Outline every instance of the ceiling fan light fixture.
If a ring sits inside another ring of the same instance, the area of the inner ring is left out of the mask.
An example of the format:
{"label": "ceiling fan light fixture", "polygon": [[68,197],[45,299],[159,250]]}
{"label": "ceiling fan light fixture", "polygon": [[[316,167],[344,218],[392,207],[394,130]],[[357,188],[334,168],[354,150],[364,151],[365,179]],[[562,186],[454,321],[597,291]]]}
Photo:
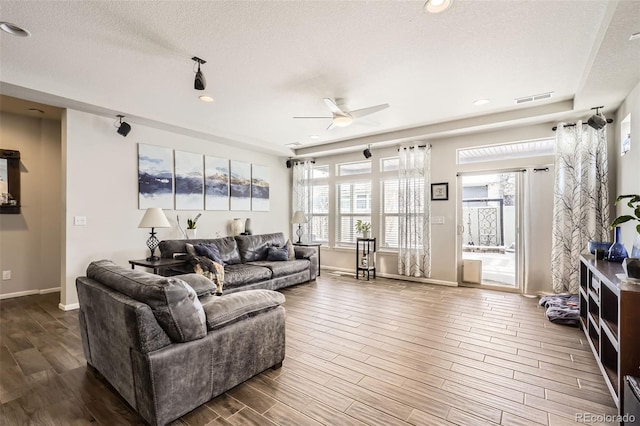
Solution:
{"label": "ceiling fan light fixture", "polygon": [[353,118],[351,116],[345,115],[336,115],[333,119],[333,124],[336,126],[341,127],[345,127],[349,125],[353,122]]}
{"label": "ceiling fan light fixture", "polygon": [[427,0],[425,4],[425,10],[430,13],[439,13],[444,11],[451,6],[452,0]]}
{"label": "ceiling fan light fixture", "polygon": [[0,21],[0,30],[4,32],[15,36],[22,37],[28,37],[32,34],[29,31],[17,25],[4,21]]}

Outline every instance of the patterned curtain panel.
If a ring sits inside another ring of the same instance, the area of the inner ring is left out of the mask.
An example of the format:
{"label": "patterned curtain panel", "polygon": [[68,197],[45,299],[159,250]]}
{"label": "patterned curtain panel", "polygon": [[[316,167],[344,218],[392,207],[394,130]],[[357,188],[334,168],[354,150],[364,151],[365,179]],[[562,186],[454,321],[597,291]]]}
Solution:
{"label": "patterned curtain panel", "polygon": [[424,147],[414,146],[399,149],[399,160],[400,164],[399,173],[399,239],[398,270],[400,275],[416,277],[429,277],[431,273],[431,254],[430,197],[430,166],[431,146]]}
{"label": "patterned curtain panel", "polygon": [[[311,183],[313,160],[306,160],[293,163],[293,186],[292,209],[292,215],[297,211],[302,211],[307,219],[308,223],[302,224],[303,236],[309,239],[312,220],[312,187]],[[294,232],[299,227],[296,223]]]}
{"label": "patterned curtain panel", "polygon": [[554,204],[552,235],[552,278],[553,288],[556,293],[566,292],[578,294],[579,278],[579,257],[586,249],[589,240],[610,241],[609,222],[607,147],[606,126],[602,129],[596,130],[578,121],[575,126],[565,128],[562,122],[557,126],[556,137]]}

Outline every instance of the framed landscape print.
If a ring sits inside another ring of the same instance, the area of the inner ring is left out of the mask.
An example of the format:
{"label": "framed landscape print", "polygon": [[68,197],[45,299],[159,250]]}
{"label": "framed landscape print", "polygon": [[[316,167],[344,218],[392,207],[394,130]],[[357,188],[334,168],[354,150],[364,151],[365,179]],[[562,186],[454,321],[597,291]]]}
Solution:
{"label": "framed landscape print", "polygon": [[230,178],[229,169],[229,160],[210,156],[205,156],[205,210],[229,210],[229,182]]}
{"label": "framed landscape print", "polygon": [[168,148],[142,144],[138,144],[138,165],[139,209],[145,209],[155,207],[166,209],[174,209],[174,197],[173,150]]}
{"label": "framed landscape print", "polygon": [[175,151],[175,210],[203,210],[204,206],[204,170],[203,155],[189,152]]}
{"label": "framed landscape print", "polygon": [[231,210],[241,211],[245,210],[247,211],[251,209],[251,164],[249,163],[231,160],[230,163],[230,206]]}
{"label": "framed landscape print", "polygon": [[251,195],[251,203],[253,211],[269,211],[269,199],[270,195],[269,178],[269,171],[268,167],[260,165],[252,164]]}

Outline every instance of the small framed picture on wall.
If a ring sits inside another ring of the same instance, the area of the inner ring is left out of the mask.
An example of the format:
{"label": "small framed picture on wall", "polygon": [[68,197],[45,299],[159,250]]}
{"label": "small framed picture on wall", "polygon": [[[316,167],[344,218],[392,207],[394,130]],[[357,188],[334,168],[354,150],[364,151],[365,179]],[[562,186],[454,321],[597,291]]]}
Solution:
{"label": "small framed picture on wall", "polygon": [[432,184],[431,185],[431,200],[448,200],[448,183],[434,183]]}

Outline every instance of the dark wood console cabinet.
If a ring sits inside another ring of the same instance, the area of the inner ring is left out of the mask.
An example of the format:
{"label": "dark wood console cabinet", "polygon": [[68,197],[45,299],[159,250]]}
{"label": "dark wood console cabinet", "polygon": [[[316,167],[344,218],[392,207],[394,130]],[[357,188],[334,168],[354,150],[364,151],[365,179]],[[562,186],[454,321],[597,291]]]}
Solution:
{"label": "dark wood console cabinet", "polygon": [[580,322],[608,387],[616,404],[622,413],[624,389],[624,375],[636,376],[640,375],[640,285],[623,282],[615,275],[624,273],[621,265],[603,260],[596,261],[593,255],[582,255],[580,259],[580,286],[579,290],[580,308]]}

